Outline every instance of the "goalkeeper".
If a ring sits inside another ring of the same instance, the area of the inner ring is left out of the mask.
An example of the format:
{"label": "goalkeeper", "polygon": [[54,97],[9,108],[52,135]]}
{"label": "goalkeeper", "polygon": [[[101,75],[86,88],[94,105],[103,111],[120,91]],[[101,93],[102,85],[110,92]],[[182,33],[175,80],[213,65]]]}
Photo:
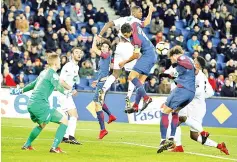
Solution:
{"label": "goalkeeper", "polygon": [[48,52],[47,62],[49,66],[46,70],[42,71],[35,81],[29,84],[22,89],[17,88],[11,90],[11,94],[16,95],[21,94],[28,91],[33,90],[33,91],[28,103],[27,108],[30,114],[30,117],[32,121],[39,124],[31,132],[26,142],[21,149],[26,150],[35,150],[32,146],[32,142],[36,139],[43,129],[49,122],[53,122],[59,124],[52,146],[50,150],[51,153],[64,153],[58,146],[62,140],[64,135],[67,128],[68,119],[64,116],[54,108],[50,110],[50,105],[48,99],[54,90],[55,89],[64,94],[69,95],[71,90],[66,91],[63,87],[59,82],[59,77],[56,72],[60,67],[60,58],[56,53],[52,52]]}

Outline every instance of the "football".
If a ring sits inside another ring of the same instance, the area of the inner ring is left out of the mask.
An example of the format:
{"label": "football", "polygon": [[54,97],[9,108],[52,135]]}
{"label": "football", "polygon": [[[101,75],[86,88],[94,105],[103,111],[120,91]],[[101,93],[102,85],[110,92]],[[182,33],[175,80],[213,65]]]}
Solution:
{"label": "football", "polygon": [[168,51],[170,48],[170,44],[166,42],[160,41],[162,42],[159,42],[156,46],[156,50],[159,55],[167,55]]}

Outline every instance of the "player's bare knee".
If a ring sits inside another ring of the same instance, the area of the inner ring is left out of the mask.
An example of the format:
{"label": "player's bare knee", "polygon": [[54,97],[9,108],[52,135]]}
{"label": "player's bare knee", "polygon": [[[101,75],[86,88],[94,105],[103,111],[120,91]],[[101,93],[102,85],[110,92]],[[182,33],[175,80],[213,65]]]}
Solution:
{"label": "player's bare knee", "polygon": [[44,129],[47,124],[43,123],[44,124],[39,124],[39,127],[43,129]]}
{"label": "player's bare knee", "polygon": [[68,120],[64,115],[60,122],[61,123],[65,125],[68,125]]}
{"label": "player's bare knee", "polygon": [[160,111],[165,114],[169,114],[174,110],[166,106],[164,107],[163,105],[163,109]]}
{"label": "player's bare knee", "polygon": [[187,117],[185,116],[181,116],[180,115],[179,120],[180,123],[184,123],[187,119]]}
{"label": "player's bare knee", "polygon": [[113,74],[112,74],[116,79],[119,78],[120,74],[120,71],[122,70],[113,70]]}
{"label": "player's bare knee", "polygon": [[72,109],[68,111],[68,113],[70,117],[74,117],[78,118],[78,115],[76,107],[75,109]]}

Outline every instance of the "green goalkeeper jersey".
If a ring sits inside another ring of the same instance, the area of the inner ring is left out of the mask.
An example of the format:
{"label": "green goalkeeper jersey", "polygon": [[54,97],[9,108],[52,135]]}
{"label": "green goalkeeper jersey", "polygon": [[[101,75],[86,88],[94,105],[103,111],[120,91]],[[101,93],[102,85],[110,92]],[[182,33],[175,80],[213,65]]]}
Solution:
{"label": "green goalkeeper jersey", "polygon": [[36,103],[43,104],[49,104],[48,98],[52,93],[54,90],[55,89],[64,94],[64,89],[60,83],[59,82],[59,78],[58,74],[52,69],[50,68],[41,72],[40,74],[35,81],[29,84],[25,87],[23,88],[23,92],[26,92],[33,89],[33,91],[28,104]]}

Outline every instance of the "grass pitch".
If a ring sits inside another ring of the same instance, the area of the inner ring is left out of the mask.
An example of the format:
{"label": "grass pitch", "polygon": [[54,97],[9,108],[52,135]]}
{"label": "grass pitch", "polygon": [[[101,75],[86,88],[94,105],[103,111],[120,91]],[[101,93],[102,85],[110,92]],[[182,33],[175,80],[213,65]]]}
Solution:
{"label": "grass pitch", "polygon": [[215,128],[205,128],[211,133],[210,138],[218,142],[224,141],[229,149],[230,155],[226,156],[218,150],[214,148],[202,146],[202,145],[193,141],[189,137],[189,127],[182,127],[182,140],[185,152],[186,153],[178,153],[164,152],[160,154],[156,153],[160,140],[159,125],[137,125],[121,123],[113,123],[106,126],[109,133],[103,140],[98,140],[99,126],[97,122],[78,122],[76,136],[79,141],[83,143],[83,145],[72,145],[63,143],[59,146],[68,153],[64,154],[53,154],[48,152],[52,143],[57,128],[57,124],[49,124],[36,140],[34,141],[33,146],[37,151],[25,151],[20,149],[27,138],[30,132],[35,125],[28,119],[16,119],[2,118],[2,124],[1,122],[2,132],[1,143],[2,149],[2,161],[5,162],[9,161],[16,162],[63,162],[65,161],[76,162],[80,161],[85,162],[151,162],[184,162],[188,161],[193,162],[212,162],[237,161],[237,129]]}

